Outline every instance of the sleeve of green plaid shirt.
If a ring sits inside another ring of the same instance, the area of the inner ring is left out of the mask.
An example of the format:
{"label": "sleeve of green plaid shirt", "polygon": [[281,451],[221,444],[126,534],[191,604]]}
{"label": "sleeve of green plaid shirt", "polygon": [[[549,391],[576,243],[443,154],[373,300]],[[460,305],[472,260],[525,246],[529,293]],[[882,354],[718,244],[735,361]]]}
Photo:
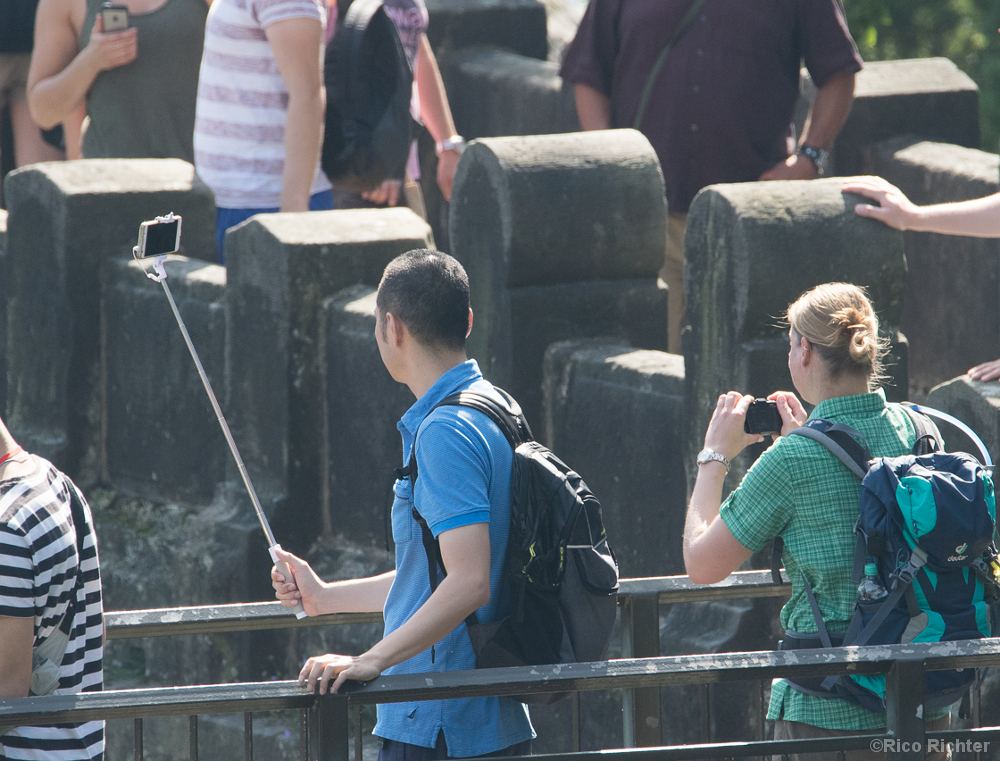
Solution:
{"label": "sleeve of green plaid shirt", "polygon": [[791,519],[793,508],[792,470],[788,460],[788,449],[791,442],[783,437],[769,448],[754,464],[746,474],[739,487],[731,493],[720,508],[720,516],[734,537],[747,549],[757,552],[764,548],[768,542],[783,531]]}

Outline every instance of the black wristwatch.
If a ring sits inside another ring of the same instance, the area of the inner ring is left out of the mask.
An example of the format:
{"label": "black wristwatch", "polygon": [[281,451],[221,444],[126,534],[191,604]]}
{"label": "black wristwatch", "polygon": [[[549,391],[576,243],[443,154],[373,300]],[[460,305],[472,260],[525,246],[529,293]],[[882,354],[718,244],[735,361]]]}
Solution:
{"label": "black wristwatch", "polygon": [[808,145],[800,145],[797,149],[796,153],[804,156],[810,160],[815,166],[819,176],[825,175],[829,165],[830,157],[829,153],[824,149]]}

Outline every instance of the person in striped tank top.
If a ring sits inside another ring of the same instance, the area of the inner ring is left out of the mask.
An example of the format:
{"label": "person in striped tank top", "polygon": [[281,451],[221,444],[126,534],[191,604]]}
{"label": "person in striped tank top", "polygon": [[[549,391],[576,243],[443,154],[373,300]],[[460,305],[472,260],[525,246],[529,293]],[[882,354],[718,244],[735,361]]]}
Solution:
{"label": "person in striped tank top", "polygon": [[[103,690],[104,643],[102,594],[97,545],[90,509],[75,485],[49,462],[20,448],[0,419],[0,644],[0,699],[49,694],[62,695]],[[0,731],[0,759],[15,760],[77,761],[104,758],[104,721],[49,726],[22,726]]]}
{"label": "person in striped tank top", "polygon": [[324,0],[214,0],[208,15],[195,116],[194,147],[196,172],[215,194],[217,210],[216,237],[220,263],[224,263],[223,246],[226,230],[259,213],[332,209],[331,185],[319,165],[325,107],[322,66],[324,34],[327,12]]}

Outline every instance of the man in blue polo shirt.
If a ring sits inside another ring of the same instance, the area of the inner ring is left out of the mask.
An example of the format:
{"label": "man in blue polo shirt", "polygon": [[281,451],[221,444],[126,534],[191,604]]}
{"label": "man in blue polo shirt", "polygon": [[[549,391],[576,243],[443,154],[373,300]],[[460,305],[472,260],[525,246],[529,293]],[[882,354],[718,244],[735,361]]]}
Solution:
{"label": "man in blue polo shirt", "polygon": [[[473,322],[467,274],[456,259],[437,251],[415,250],[395,258],[385,269],[377,297],[375,336],[382,359],[393,378],[409,387],[417,399],[398,424],[403,444],[403,464],[408,463],[414,445],[419,476],[412,491],[409,478],[396,481],[391,526],[396,547],[396,570],[376,577],[327,583],[320,580],[306,562],[288,553],[281,553],[295,578],[286,581],[276,569],[271,572],[277,597],[289,606],[299,599],[309,615],[384,610],[385,634],[381,641],[361,656],[327,654],[308,659],[298,678],[310,688],[335,691],[345,679],[368,680],[386,674],[440,672],[475,668],[475,657],[463,620],[474,611],[483,624],[504,617],[509,606],[508,591],[501,582],[508,535],[512,450],[502,432],[483,413],[463,407],[434,405],[458,391],[473,390],[506,402],[483,377],[476,362],[467,358],[465,344]],[[427,761],[449,757],[526,755],[534,735],[525,705],[511,698],[493,697],[379,705],[375,735],[384,739],[379,761]],[[432,594],[420,527],[411,514],[415,505],[437,539],[447,573]]]}

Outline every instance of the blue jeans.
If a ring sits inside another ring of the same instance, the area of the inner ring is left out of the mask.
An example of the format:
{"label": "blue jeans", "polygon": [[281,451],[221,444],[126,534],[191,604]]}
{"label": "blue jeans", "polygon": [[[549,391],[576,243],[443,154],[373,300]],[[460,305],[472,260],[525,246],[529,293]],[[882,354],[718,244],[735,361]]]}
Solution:
{"label": "blue jeans", "polygon": [[[224,241],[226,231],[257,214],[264,213],[276,213],[280,211],[279,207],[268,208],[225,208],[217,207],[216,237],[218,264],[224,264]],[[310,197],[309,210],[313,211],[330,210],[334,209],[332,190],[327,190],[314,194]]]}

